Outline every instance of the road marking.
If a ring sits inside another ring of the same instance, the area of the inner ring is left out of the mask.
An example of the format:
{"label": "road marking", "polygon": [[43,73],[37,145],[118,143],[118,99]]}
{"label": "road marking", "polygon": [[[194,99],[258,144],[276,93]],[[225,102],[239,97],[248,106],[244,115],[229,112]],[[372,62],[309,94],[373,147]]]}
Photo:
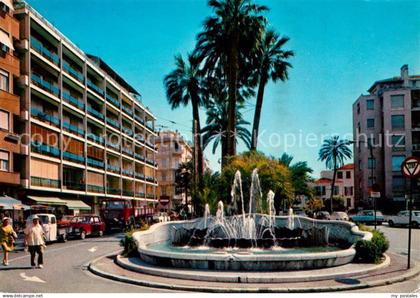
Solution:
{"label": "road marking", "polygon": [[90,252],[93,253],[97,250],[97,247],[95,246],[87,250]]}
{"label": "road marking", "polygon": [[20,277],[25,281],[35,282],[42,283],[46,283],[45,281],[35,276],[29,277],[28,275],[27,277],[25,273],[20,273]]}

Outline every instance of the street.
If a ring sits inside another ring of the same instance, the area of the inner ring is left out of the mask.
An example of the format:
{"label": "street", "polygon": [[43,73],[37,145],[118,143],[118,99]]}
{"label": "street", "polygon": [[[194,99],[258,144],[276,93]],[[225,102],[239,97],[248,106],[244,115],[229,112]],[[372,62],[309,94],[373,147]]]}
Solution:
{"label": "street", "polygon": [[[123,234],[117,234],[98,238],[88,238],[84,240],[72,240],[65,243],[56,243],[48,245],[45,255],[44,269],[30,269],[29,262],[29,254],[22,251],[10,254],[10,267],[0,266],[0,280],[1,278],[0,292],[27,292],[32,293],[65,292],[170,292],[165,290],[137,286],[113,281],[93,275],[86,269],[86,265],[96,258],[120,250],[119,242]],[[407,251],[407,228],[391,228],[386,225],[378,227],[390,240],[390,251],[405,255]],[[360,290],[355,292],[406,292],[419,291],[420,283],[420,276],[405,282],[383,287]],[[420,262],[420,229],[415,229],[413,233],[412,241],[412,259]]]}

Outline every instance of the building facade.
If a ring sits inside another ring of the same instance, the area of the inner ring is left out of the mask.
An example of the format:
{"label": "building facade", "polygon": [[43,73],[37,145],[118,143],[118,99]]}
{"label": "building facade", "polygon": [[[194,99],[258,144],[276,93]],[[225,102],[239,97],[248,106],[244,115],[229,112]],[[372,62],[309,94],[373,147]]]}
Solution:
{"label": "building facade", "polygon": [[[343,204],[347,210],[353,209],[355,208],[354,191],[354,164],[346,164],[338,169],[335,184],[334,191],[334,195],[343,198],[344,200]],[[320,198],[324,201],[330,198],[331,192],[331,185],[333,177],[333,171],[322,171],[319,179],[315,180],[312,186],[314,187],[315,192],[315,196]]]}
{"label": "building facade", "polygon": [[59,204],[61,200],[77,200],[92,207],[92,211],[97,212],[103,200],[129,200],[138,210],[156,204],[157,181],[156,176],[157,164],[155,160],[156,149],[154,143],[155,132],[154,127],[155,117],[142,103],[138,92],[100,58],[84,53],[30,6],[23,1],[16,4],[14,14],[19,24],[15,49],[19,54],[20,64],[20,72],[16,88],[20,98],[20,114],[24,121],[20,151],[25,157],[19,160],[20,176],[19,180],[24,191],[22,197],[33,203],[48,204]]}
{"label": "building facade", "polygon": [[187,201],[184,192],[177,190],[175,182],[175,174],[180,164],[190,161],[193,156],[193,152],[189,143],[176,131],[161,131],[156,139],[157,153],[157,161],[159,165],[157,176],[159,186],[158,189],[158,196],[160,204],[159,208],[163,210],[170,210],[179,206]]}
{"label": "building facade", "polygon": [[[400,169],[405,157],[414,156],[420,157],[420,75],[409,75],[408,65],[404,65],[401,69],[400,76],[375,82],[368,90],[369,94],[360,96],[353,105],[353,127],[355,139],[354,149],[355,171],[355,191],[357,203],[361,205],[371,205],[370,194],[373,185],[377,186],[382,196],[377,205],[385,208],[398,206],[405,209],[406,201],[405,197],[408,191],[408,182],[402,175]],[[418,187],[416,187],[416,195],[418,198]]]}
{"label": "building facade", "polygon": [[21,155],[19,140],[19,136],[22,125],[20,114],[20,99],[16,91],[15,81],[20,77],[20,61],[15,50],[14,45],[15,41],[18,41],[20,37],[19,22],[14,15],[14,9],[11,1],[2,1],[0,3],[0,195],[16,196],[19,188],[21,179],[20,175]]}

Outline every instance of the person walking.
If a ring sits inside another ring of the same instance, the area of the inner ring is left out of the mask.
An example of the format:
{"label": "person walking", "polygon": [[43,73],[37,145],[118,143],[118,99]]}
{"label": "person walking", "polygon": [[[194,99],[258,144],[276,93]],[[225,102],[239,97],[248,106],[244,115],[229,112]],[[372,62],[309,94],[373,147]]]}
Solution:
{"label": "person walking", "polygon": [[37,262],[38,264],[38,268],[43,268],[43,254],[45,246],[45,242],[44,240],[45,236],[44,231],[42,227],[39,222],[39,217],[35,214],[32,219],[32,225],[28,225],[24,231],[25,235],[25,241],[31,256],[31,264],[32,268],[35,268],[35,257],[38,253],[38,258]]}
{"label": "person walking", "polygon": [[3,265],[8,267],[9,263],[9,252],[13,251],[14,247],[15,240],[17,239],[17,236],[11,224],[10,223],[10,218],[8,217],[4,217],[2,221],[2,224],[0,228],[0,244],[3,250],[4,255],[3,258]]}

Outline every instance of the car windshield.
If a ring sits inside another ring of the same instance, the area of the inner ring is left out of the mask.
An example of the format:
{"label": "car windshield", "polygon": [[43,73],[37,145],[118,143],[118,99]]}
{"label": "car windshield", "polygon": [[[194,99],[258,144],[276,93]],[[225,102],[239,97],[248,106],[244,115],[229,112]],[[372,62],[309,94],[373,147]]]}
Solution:
{"label": "car windshield", "polygon": [[47,224],[49,223],[49,219],[48,216],[44,215],[38,215],[39,219],[39,221],[43,224]]}

